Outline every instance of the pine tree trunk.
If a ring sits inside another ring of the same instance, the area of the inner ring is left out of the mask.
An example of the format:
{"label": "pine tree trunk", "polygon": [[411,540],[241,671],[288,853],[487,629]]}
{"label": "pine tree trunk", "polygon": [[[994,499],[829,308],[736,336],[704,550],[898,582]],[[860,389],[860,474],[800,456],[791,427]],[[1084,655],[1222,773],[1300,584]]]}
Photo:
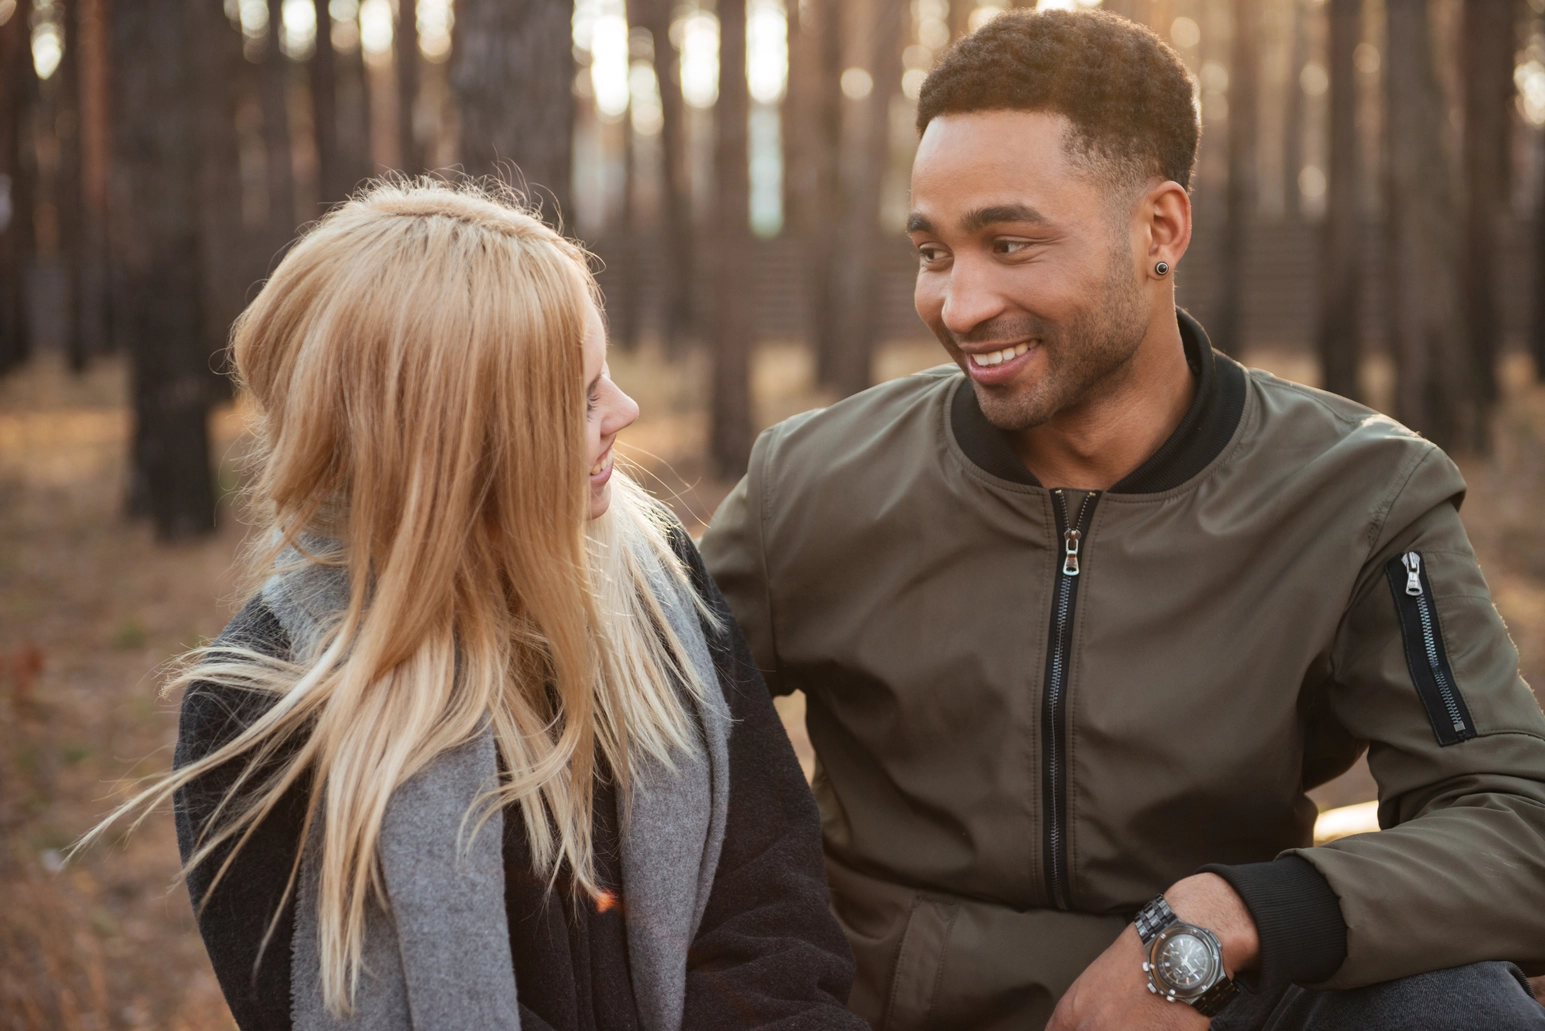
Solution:
{"label": "pine tree trunk", "polygon": [[1545,167],[1541,167],[1538,198],[1535,204],[1533,227],[1533,244],[1534,272],[1533,304],[1529,344],[1535,378],[1539,382],[1545,382]]}
{"label": "pine tree trunk", "polygon": [[[1300,76],[1306,63],[1308,50],[1305,0],[1289,0],[1292,6],[1292,40],[1286,89],[1286,109],[1284,117],[1284,145],[1283,150],[1284,198],[1286,214],[1291,220],[1302,216],[1302,196],[1299,181],[1304,165],[1303,154],[1305,101]],[[1353,103],[1355,112],[1355,92]]]}
{"label": "pine tree trunk", "polygon": [[1140,7],[1150,0],[1105,0],[1104,9],[1135,22],[1142,22]]}
{"label": "pine tree trunk", "polygon": [[[290,242],[296,226],[296,207],[293,176],[288,106],[289,61],[280,50],[280,36],[282,29],[282,0],[268,0],[269,20],[259,74],[264,148],[266,156],[270,252],[275,254]],[[112,14],[116,20],[120,0]]]}
{"label": "pine tree trunk", "polygon": [[214,497],[208,449],[209,367],[211,355],[204,332],[199,209],[199,96],[210,85],[199,81],[193,55],[200,44],[190,3],[217,0],[142,0],[116,4],[111,21],[116,110],[115,163],[121,182],[122,265],[128,304],[123,321],[133,360],[134,444],[134,490],[162,540],[184,539],[213,529]]}
{"label": "pine tree trunk", "polygon": [[1322,228],[1317,345],[1324,388],[1352,399],[1359,398],[1358,373],[1360,356],[1361,268],[1361,219],[1358,200],[1359,166],[1356,115],[1358,93],[1353,53],[1361,38],[1362,0],[1329,0],[1329,118],[1330,124],[1326,215]]}
{"label": "pine tree trunk", "polygon": [[975,0],[950,0],[949,20],[952,40],[958,39],[969,33],[969,16],[976,6]]}
{"label": "pine tree trunk", "polygon": [[[1515,5],[1504,0],[1465,0],[1461,66],[1464,100],[1464,140],[1462,152],[1466,187],[1464,293],[1476,394],[1485,409],[1498,397],[1496,363],[1502,344],[1502,328],[1496,297],[1500,220],[1507,210],[1511,137],[1515,34]],[[1472,443],[1484,448],[1485,417],[1476,427],[1482,436]]]}
{"label": "pine tree trunk", "polygon": [[1228,179],[1222,261],[1224,280],[1215,346],[1237,357],[1244,350],[1243,295],[1246,283],[1247,237],[1255,206],[1255,159],[1257,143],[1257,97],[1259,77],[1259,34],[1258,0],[1233,0],[1233,39],[1228,94]]}
{"label": "pine tree trunk", "polygon": [[6,24],[0,27],[0,174],[3,178],[4,213],[0,215],[0,375],[26,361],[31,349],[27,276],[33,250],[32,163],[25,151],[30,147],[31,114],[38,89],[30,53],[31,0],[20,0]]}
{"label": "pine tree trunk", "polygon": [[395,71],[398,95],[397,105],[399,150],[403,170],[413,175],[423,171],[425,157],[415,129],[415,116],[419,92],[419,51],[417,31],[416,0],[398,0],[397,20],[394,37],[395,51]]}
{"label": "pine tree trunk", "polygon": [[639,25],[649,31],[653,44],[654,66],[661,94],[663,121],[661,132],[661,234],[664,251],[660,259],[661,331],[667,354],[680,354],[686,342],[695,334],[693,295],[694,271],[694,232],[686,150],[686,112],[681,86],[678,55],[670,41],[671,0],[635,0]]}
{"label": "pine tree trunk", "polygon": [[839,163],[842,150],[842,115],[843,95],[841,89],[843,24],[841,0],[812,0],[812,19],[815,33],[808,91],[809,104],[801,131],[807,136],[805,186],[799,209],[799,229],[808,263],[806,277],[811,342],[817,359],[818,379],[827,386],[836,384],[840,333],[836,267],[838,241],[831,228],[839,223],[838,202],[842,194]]}
{"label": "pine tree trunk", "polygon": [[331,21],[328,0],[313,0],[317,29],[315,48],[308,66],[318,169],[319,192],[325,205],[342,200],[348,190],[341,165],[339,151],[336,88],[336,56],[332,42]]}
{"label": "pine tree trunk", "polygon": [[638,142],[629,110],[620,126],[623,137],[623,200],[617,235],[615,296],[608,304],[611,326],[611,343],[625,350],[636,350],[639,336],[641,296],[638,239],[639,235],[638,214],[635,195],[638,184],[637,154]]}
{"label": "pine tree trunk", "polygon": [[[198,127],[199,227],[203,288],[203,328],[205,353],[216,354],[225,348],[233,322],[245,306],[247,288],[252,280],[250,257],[257,241],[248,240],[240,209],[241,182],[239,144],[236,122],[244,70],[241,35],[224,15],[222,0],[186,0],[195,50],[190,54],[199,88],[196,100]],[[206,363],[205,372],[211,396],[228,395],[232,385],[216,363]]]}
{"label": "pine tree trunk", "polygon": [[572,4],[553,0],[464,0],[457,4],[450,80],[460,111],[460,155],[466,171],[473,175],[500,175],[528,188],[533,203],[541,202],[544,216],[554,222],[569,216],[573,130]]}
{"label": "pine tree trunk", "polygon": [[81,309],[84,250],[82,235],[83,196],[80,101],[80,5],[78,1],[64,7],[66,45],[61,62],[55,73],[57,80],[55,127],[58,155],[54,192],[60,244],[67,280],[65,332],[65,352],[70,369],[80,372],[87,364],[87,346],[78,314]]}
{"label": "pine tree trunk", "polygon": [[83,351],[88,357],[112,350],[108,228],[110,160],[113,139],[110,118],[111,91],[106,0],[78,0],[74,26],[78,52],[78,100],[82,182],[79,281],[75,315]]}
{"label": "pine tree trunk", "polygon": [[879,337],[880,289],[885,262],[886,241],[879,224],[882,191],[890,157],[889,108],[901,76],[901,26],[910,6],[903,0],[879,0],[871,26],[870,70],[874,86],[865,101],[864,138],[852,176],[845,175],[841,232],[844,253],[837,271],[840,292],[840,334],[834,366],[835,387],[844,397],[871,386],[873,353]]}
{"label": "pine tree trunk", "polygon": [[1446,109],[1437,80],[1427,0],[1385,0],[1389,42],[1386,48],[1389,149],[1389,336],[1396,367],[1396,417],[1444,448],[1471,439],[1477,420],[1477,405],[1469,363],[1460,279],[1455,194],[1442,141]]}
{"label": "pine tree trunk", "polygon": [[751,238],[749,220],[749,92],[746,71],[746,0],[719,0],[720,50],[719,94],[715,109],[715,153],[716,210],[714,241],[714,319],[710,447],[714,475],[727,479],[739,478],[747,468],[752,442],[750,382],[750,357],[753,343]]}
{"label": "pine tree trunk", "polygon": [[335,80],[334,87],[340,191],[336,199],[342,199],[376,173],[371,144],[371,111],[369,83],[356,25],[352,47],[335,53]]}

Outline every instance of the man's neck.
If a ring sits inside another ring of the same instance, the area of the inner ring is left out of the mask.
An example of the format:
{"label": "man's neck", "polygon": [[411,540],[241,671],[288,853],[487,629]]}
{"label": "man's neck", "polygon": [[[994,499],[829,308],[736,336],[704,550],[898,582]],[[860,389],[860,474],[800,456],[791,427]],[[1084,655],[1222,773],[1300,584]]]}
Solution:
{"label": "man's neck", "polygon": [[1083,490],[1106,490],[1138,468],[1162,446],[1180,424],[1192,402],[1196,389],[1173,308],[1157,312],[1141,344],[1128,362],[1078,404],[1060,412],[1043,424],[1015,434],[1015,453],[1042,485]]}

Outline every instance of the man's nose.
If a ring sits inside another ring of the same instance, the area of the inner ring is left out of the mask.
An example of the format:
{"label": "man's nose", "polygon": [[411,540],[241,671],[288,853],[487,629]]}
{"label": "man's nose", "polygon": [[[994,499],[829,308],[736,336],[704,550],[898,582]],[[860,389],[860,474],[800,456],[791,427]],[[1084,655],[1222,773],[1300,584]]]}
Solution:
{"label": "man's nose", "polygon": [[944,326],[957,338],[965,336],[977,327],[1001,314],[1005,308],[1004,298],[986,281],[986,277],[969,265],[958,264],[951,271],[945,290],[941,316]]}

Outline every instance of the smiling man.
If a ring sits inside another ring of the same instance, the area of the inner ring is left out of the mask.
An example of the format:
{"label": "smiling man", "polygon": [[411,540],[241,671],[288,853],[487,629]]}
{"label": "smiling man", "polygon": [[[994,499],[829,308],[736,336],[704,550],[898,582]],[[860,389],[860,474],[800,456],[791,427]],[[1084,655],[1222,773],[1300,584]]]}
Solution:
{"label": "smiling man", "polygon": [[[1389,419],[1342,399],[1246,369],[1211,349],[1202,327],[1174,305],[1174,280],[1192,235],[1189,187],[1199,134],[1191,81],[1177,56],[1146,30],[1108,14],[1012,12],[955,45],[923,85],[909,231],[919,258],[915,306],[955,362],[776,425],[758,440],[747,476],[717,512],[702,549],[775,692],[805,691],[834,904],[860,962],[852,1007],[880,1029],[1133,1029],[1545,1028],[1522,975],[1545,971],[1545,718],[1526,684],[1457,515],[1464,480],[1443,452]],[[1313,847],[1310,788],[1346,770],[1365,750],[1379,786],[1382,831]]]}

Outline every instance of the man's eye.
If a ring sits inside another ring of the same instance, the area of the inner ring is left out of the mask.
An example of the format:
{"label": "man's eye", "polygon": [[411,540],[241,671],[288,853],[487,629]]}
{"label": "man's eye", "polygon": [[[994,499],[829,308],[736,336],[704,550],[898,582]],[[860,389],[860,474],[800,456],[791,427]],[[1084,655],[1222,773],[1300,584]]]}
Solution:
{"label": "man's eye", "polygon": [[997,253],[1004,254],[1013,254],[1018,253],[1032,246],[1028,241],[1018,240],[998,240],[994,242],[994,249]]}
{"label": "man's eye", "polygon": [[929,264],[941,257],[942,252],[939,248],[925,245],[916,249],[922,264]]}

